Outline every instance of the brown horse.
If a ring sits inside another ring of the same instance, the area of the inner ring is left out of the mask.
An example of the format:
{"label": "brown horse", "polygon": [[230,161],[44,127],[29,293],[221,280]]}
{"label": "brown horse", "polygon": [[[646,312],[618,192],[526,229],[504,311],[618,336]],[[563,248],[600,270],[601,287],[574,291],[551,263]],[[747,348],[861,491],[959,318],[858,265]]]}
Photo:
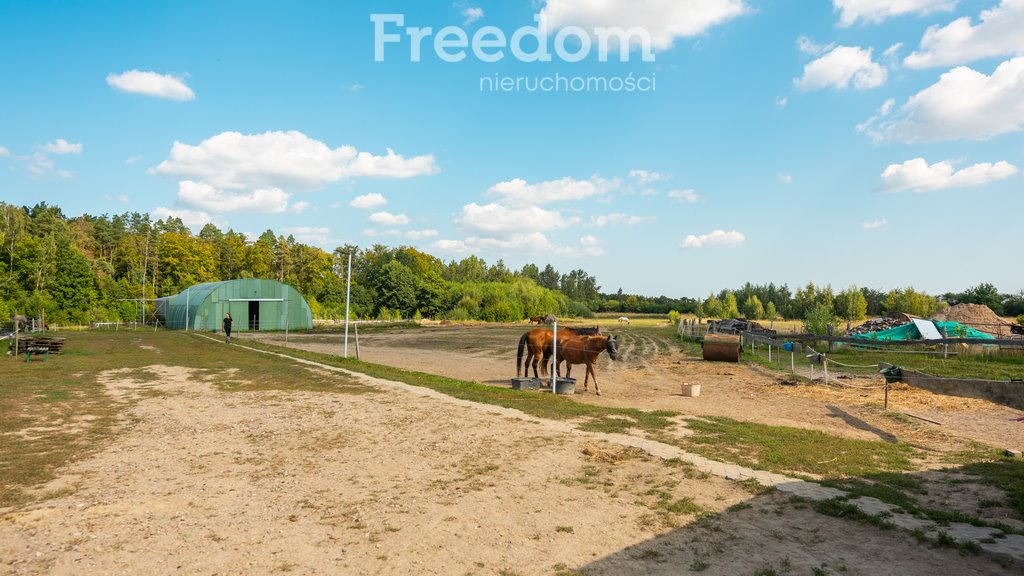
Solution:
{"label": "brown horse", "polygon": [[[518,343],[517,356],[517,378],[521,375],[528,377],[529,369],[532,363],[534,378],[538,377],[537,365],[543,355],[545,361],[549,360],[551,355],[550,351],[552,339],[552,331],[544,328],[537,328],[523,334]],[[568,333],[579,335],[600,334],[600,326],[592,327],[564,328],[559,329],[559,334]],[[525,365],[523,361],[523,355],[524,349],[528,350]],[[546,374],[547,368],[545,363],[541,370]]]}
{"label": "brown horse", "polygon": [[544,324],[545,322],[545,317],[543,316],[531,316],[529,319],[529,323],[534,324]]}
{"label": "brown horse", "polygon": [[[596,394],[601,395],[593,365],[600,353],[606,350],[612,360],[618,360],[618,342],[614,336],[589,335],[581,336],[570,334],[563,335],[559,334],[555,361],[556,369],[561,361],[565,361],[567,365],[566,376],[570,373],[572,364],[586,364],[586,372],[583,391],[588,391],[588,381],[592,376],[594,381]],[[552,351],[546,350],[543,361],[545,366]]]}

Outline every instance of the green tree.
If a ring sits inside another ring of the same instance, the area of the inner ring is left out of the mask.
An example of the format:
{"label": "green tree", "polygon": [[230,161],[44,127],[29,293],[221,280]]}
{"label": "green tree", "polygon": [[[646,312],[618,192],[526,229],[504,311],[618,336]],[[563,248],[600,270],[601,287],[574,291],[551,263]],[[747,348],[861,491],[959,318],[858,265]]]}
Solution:
{"label": "green tree", "polygon": [[396,260],[392,260],[384,265],[376,279],[375,287],[378,297],[377,308],[386,308],[400,312],[403,317],[411,317],[417,306],[417,283],[415,275],[408,267]]}
{"label": "green tree", "polygon": [[724,309],[721,302],[719,300],[713,293],[704,301],[703,308],[708,318],[724,318]]}
{"label": "green tree", "polygon": [[727,318],[736,318],[740,316],[737,302],[735,295],[731,291],[727,291],[722,303],[723,315]]}
{"label": "green tree", "polygon": [[829,324],[834,324],[835,320],[832,307],[823,303],[817,303],[808,311],[804,319],[804,329],[807,333],[821,335],[827,335]]}
{"label": "green tree", "polygon": [[53,297],[55,304],[69,315],[69,319],[76,322],[88,322],[88,311],[96,299],[95,282],[95,277],[90,268],[86,257],[77,249],[73,247],[67,239],[63,239],[56,247],[54,265],[56,274],[49,291]]}
{"label": "green tree", "polygon": [[558,290],[561,277],[551,264],[547,264],[544,269],[540,272],[539,277],[538,284],[542,287],[552,290]]}
{"label": "green tree", "polygon": [[765,311],[761,301],[756,294],[751,293],[745,300],[743,306],[743,312],[746,318],[754,320],[762,319],[765,315]]}
{"label": "green tree", "polygon": [[774,322],[774,320],[778,319],[778,313],[774,302],[769,301],[765,309],[765,319]]}
{"label": "green tree", "polygon": [[867,310],[867,302],[862,291],[856,286],[851,286],[841,292],[835,297],[834,306],[835,315],[850,322],[864,320]]}
{"label": "green tree", "polygon": [[887,312],[901,312],[912,315],[924,317],[929,317],[942,309],[943,305],[937,298],[918,291],[911,287],[889,291],[885,301],[885,308]]}

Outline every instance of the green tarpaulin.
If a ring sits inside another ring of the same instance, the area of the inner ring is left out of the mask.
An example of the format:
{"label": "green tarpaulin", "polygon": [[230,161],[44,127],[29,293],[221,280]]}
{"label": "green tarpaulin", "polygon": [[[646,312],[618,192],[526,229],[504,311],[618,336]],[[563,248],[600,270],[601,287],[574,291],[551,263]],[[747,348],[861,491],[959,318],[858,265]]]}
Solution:
{"label": "green tarpaulin", "polygon": [[[872,333],[851,335],[853,338],[882,341],[905,341],[922,339],[920,331],[914,324],[910,324]],[[934,321],[935,326],[940,332],[944,330],[948,338],[996,339],[993,336],[966,326],[957,322],[947,321]]]}

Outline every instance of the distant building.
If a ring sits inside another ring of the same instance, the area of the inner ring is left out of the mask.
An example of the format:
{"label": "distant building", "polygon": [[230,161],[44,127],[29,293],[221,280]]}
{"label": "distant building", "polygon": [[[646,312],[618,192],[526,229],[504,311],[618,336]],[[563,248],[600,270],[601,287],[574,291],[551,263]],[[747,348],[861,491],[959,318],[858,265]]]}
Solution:
{"label": "distant building", "polygon": [[168,328],[202,331],[220,330],[225,313],[231,312],[234,332],[275,330],[294,329],[312,329],[312,315],[310,307],[299,292],[289,285],[270,279],[238,279],[194,285],[174,296],[161,298],[156,301],[156,314]]}

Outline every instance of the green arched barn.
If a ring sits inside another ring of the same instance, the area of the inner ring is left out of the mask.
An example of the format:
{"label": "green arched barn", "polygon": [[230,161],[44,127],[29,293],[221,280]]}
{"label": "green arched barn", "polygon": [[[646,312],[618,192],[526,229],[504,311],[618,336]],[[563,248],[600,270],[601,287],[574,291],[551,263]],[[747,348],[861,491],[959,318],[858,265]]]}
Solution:
{"label": "green arched barn", "polygon": [[312,328],[312,315],[310,307],[298,291],[289,285],[270,279],[238,279],[194,285],[174,296],[157,299],[156,304],[156,314],[168,328],[202,331],[220,330],[225,313],[231,312],[234,332],[278,330]]}

